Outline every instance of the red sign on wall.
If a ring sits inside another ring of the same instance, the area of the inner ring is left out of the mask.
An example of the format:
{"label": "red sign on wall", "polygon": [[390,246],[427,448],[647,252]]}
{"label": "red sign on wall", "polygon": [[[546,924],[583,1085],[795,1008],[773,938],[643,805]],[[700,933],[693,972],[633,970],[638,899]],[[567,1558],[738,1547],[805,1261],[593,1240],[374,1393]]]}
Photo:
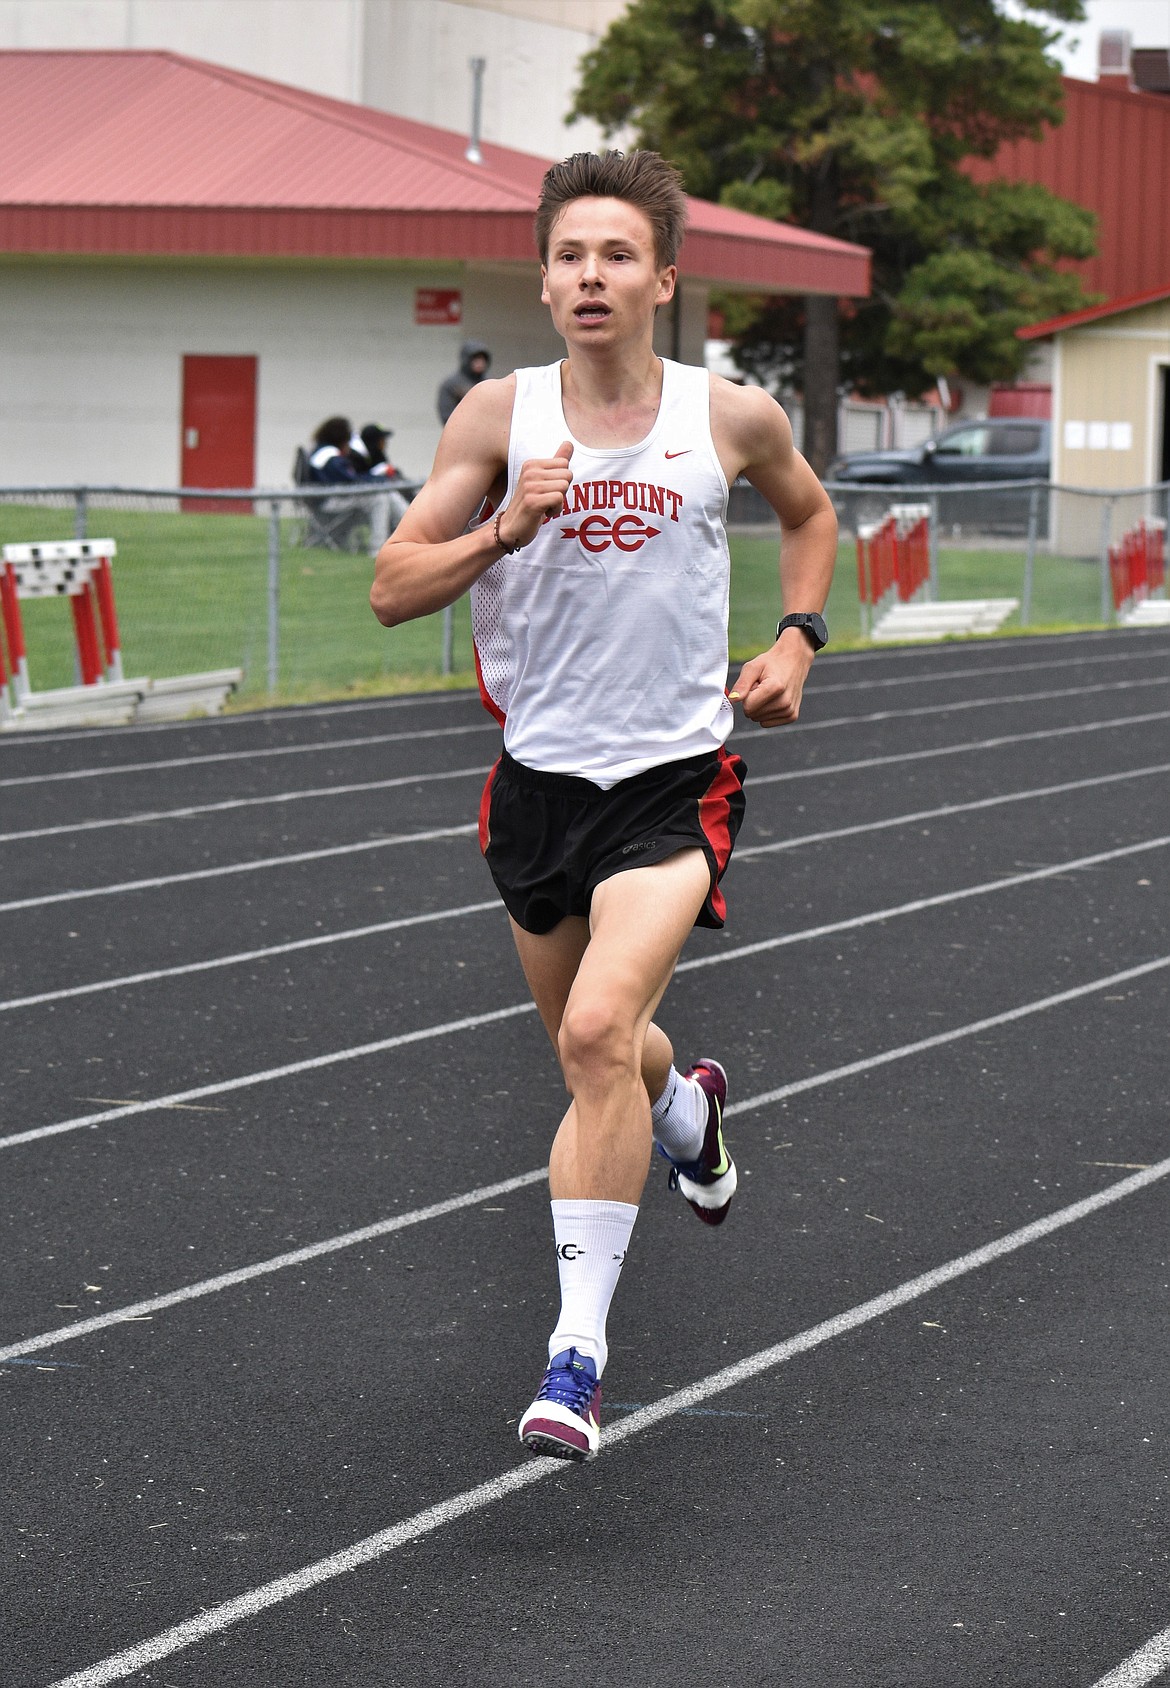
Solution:
{"label": "red sign on wall", "polygon": [[417,325],[458,325],[462,319],[462,296],[460,290],[420,288],[416,290],[414,320]]}

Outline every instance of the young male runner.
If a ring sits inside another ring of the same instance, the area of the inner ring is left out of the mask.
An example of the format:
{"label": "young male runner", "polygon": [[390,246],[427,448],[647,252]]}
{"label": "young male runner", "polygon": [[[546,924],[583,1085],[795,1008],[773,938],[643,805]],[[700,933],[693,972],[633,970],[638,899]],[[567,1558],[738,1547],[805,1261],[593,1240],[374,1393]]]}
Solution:
{"label": "young male runner", "polygon": [[597,1451],[607,1318],[655,1143],[671,1164],[670,1181],[708,1225],[724,1221],[737,1181],[721,1132],[727,1077],[717,1061],[702,1058],[684,1075],[654,1016],[692,926],[722,926],[726,909],[719,886],[742,817],[744,764],[723,747],[734,720],[726,686],[729,560],[724,523],[728,485],[744,473],[781,518],[781,625],[772,648],[745,664],[730,696],[764,728],[796,720],[813,653],[825,641],[823,610],[837,550],[833,506],[794,444],[785,414],[769,395],[657,357],[651,345],[655,311],[672,298],[686,205],[677,173],[655,153],[577,154],[545,175],[536,226],[545,301],[568,352],[565,361],[473,386],[446,425],[430,479],[379,554],[371,605],[387,627],[439,610],[472,589],[476,660],[485,704],[504,726],[504,750],[483,791],[479,832],[535,1002],[558,1056],[571,1100],[551,1148],[550,1186],[561,1305],[538,1395],[520,1420],[520,1438],[532,1451],[580,1461]]}

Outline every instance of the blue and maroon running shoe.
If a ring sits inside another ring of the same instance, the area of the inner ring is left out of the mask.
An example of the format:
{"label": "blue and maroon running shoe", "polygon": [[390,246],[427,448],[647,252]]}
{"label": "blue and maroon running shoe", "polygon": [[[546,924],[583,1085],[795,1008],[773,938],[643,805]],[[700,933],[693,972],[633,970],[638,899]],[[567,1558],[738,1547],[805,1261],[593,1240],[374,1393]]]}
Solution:
{"label": "blue and maroon running shoe", "polygon": [[712,1059],[701,1059],[684,1075],[699,1084],[707,1096],[708,1120],[700,1155],[694,1160],[687,1162],[677,1161],[659,1146],[659,1150],[671,1164],[669,1188],[678,1188],[698,1217],[707,1225],[718,1226],[726,1218],[737,1184],[736,1168],[725,1147],[722,1134],[722,1120],[727,1090],[727,1076],[721,1065]]}
{"label": "blue and maroon running shoe", "polygon": [[518,1432],[522,1442],[532,1453],[581,1462],[595,1455],[599,1446],[601,1389],[594,1360],[571,1347],[553,1357],[544,1375],[536,1397],[521,1419]]}

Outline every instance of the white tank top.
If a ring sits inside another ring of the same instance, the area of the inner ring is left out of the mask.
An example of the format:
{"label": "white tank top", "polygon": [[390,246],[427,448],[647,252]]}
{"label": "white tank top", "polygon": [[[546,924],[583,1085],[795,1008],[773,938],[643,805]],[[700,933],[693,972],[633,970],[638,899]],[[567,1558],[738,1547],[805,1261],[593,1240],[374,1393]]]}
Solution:
{"label": "white tank top", "polygon": [[[477,669],[484,703],[502,724],[508,754],[531,768],[581,775],[604,789],[645,769],[718,749],[729,735],[734,714],[725,694],[730,563],[724,524],[728,487],[710,435],[710,378],[705,370],[664,360],[660,410],[650,433],[635,445],[598,448],[574,442],[571,485],[559,517],[548,518],[530,545],[492,565],[472,587],[472,617]],[[523,461],[550,457],[571,433],[564,418],[559,364],[518,370],[509,445],[507,498],[512,498]]]}

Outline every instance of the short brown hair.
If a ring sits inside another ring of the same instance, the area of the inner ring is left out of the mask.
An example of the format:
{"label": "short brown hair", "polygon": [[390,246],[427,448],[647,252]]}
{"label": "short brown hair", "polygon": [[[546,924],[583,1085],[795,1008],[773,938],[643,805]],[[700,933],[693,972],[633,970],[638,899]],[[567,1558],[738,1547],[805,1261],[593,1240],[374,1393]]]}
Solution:
{"label": "short brown hair", "polygon": [[685,229],[687,210],[681,175],[675,168],[654,151],[636,151],[627,155],[617,150],[600,154],[582,151],[551,167],[543,179],[535,226],[536,241],[542,264],[547,265],[550,235],[557,218],[568,202],[585,197],[614,197],[634,206],[647,217],[653,232],[655,256],[660,268],[674,265]]}

